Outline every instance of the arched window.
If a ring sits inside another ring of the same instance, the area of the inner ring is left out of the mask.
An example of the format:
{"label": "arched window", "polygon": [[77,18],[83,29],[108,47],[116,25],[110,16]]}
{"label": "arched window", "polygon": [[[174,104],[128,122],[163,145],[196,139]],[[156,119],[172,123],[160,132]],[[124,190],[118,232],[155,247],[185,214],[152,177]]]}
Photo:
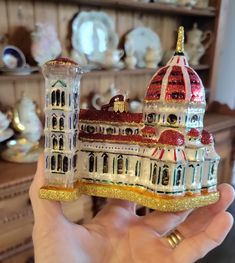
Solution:
{"label": "arched window", "polygon": [[51,96],[51,104],[54,106],[56,103],[56,98],[55,91],[52,91]]}
{"label": "arched window", "polygon": [[181,165],[177,167],[176,173],[175,177],[176,175],[175,180],[175,185],[178,186],[179,186],[181,181],[182,175],[182,166]]}
{"label": "arched window", "polygon": [[159,167],[158,176],[157,184],[160,184],[161,176],[161,167]]}
{"label": "arched window", "polygon": [[68,157],[65,156],[63,160],[63,172],[67,172],[68,170]]}
{"label": "arched window", "polygon": [[152,176],[152,183],[155,184],[156,184],[157,178],[157,166],[155,163],[154,166]]}
{"label": "arched window", "polygon": [[94,160],[94,155],[95,154],[91,153],[89,155],[89,172],[93,172],[94,170],[94,164],[95,158]]}
{"label": "arched window", "polygon": [[48,165],[48,155],[46,158],[46,168],[48,169],[49,168]]}
{"label": "arched window", "polygon": [[52,118],[52,128],[55,129],[57,128],[57,119],[54,115]]}
{"label": "arched window", "polygon": [[51,170],[55,170],[56,168],[56,161],[55,156],[52,156],[51,159]]}
{"label": "arched window", "polygon": [[95,158],[95,172],[97,172],[97,155]]}
{"label": "arched window", "polygon": [[77,139],[77,134],[76,132],[73,136],[73,147],[75,148],[76,147]]}
{"label": "arched window", "polygon": [[59,106],[60,104],[60,90],[56,90],[56,105]]}
{"label": "arched window", "polygon": [[95,131],[95,130],[94,126],[92,126],[88,125],[87,128],[87,132],[90,133],[94,133]]}
{"label": "arched window", "polygon": [[177,121],[177,116],[174,114],[170,114],[169,116],[168,114],[167,121],[169,124],[175,124]]}
{"label": "arched window", "polygon": [[106,131],[107,134],[113,134],[113,129],[111,128],[107,128]]}
{"label": "arched window", "polygon": [[66,92],[62,91],[61,96],[61,106],[65,106],[65,93]]}
{"label": "arched window", "polygon": [[76,106],[77,105],[78,93],[74,93],[73,97],[74,101],[74,106]]}
{"label": "arched window", "polygon": [[76,168],[77,164],[77,155],[74,155],[73,158],[73,168]]}
{"label": "arched window", "polygon": [[52,140],[53,148],[55,151],[57,148],[58,143],[57,138],[54,137]]}
{"label": "arched window", "polygon": [[150,123],[155,122],[155,119],[156,117],[154,113],[151,113],[147,115],[147,122]]}
{"label": "arched window", "polygon": [[164,186],[168,185],[169,181],[169,170],[167,165],[165,165],[163,166],[162,179],[162,185],[166,185]]}
{"label": "arched window", "polygon": [[133,130],[130,128],[126,128],[125,133],[126,131],[126,135],[132,135],[133,134]]}
{"label": "arched window", "polygon": [[118,174],[122,174],[123,172],[123,156],[121,155],[118,156],[117,165],[117,172]]}
{"label": "arched window", "polygon": [[64,118],[62,117],[60,117],[59,122],[59,126],[60,130],[64,130]]}
{"label": "arched window", "polygon": [[105,152],[102,156],[103,158],[103,173],[108,173],[108,156]]}
{"label": "arched window", "polygon": [[215,168],[215,163],[213,162],[210,168],[209,179],[210,180],[212,180],[214,176]]}
{"label": "arched window", "polygon": [[211,175],[213,175],[215,170],[215,164],[213,163],[211,167]]}
{"label": "arched window", "polygon": [[189,167],[189,173],[192,174],[192,183],[194,183],[195,179],[195,168],[193,164],[190,164]]}
{"label": "arched window", "polygon": [[126,158],[125,165],[126,173],[125,171],[126,175],[128,173],[128,169],[129,163],[128,162],[128,158]]}
{"label": "arched window", "polygon": [[138,176],[138,171],[139,161],[137,161],[135,167],[135,176]]}
{"label": "arched window", "polygon": [[193,115],[191,119],[191,122],[194,123],[198,121],[198,115]]}
{"label": "arched window", "polygon": [[77,115],[75,113],[73,116],[73,127],[75,130],[77,123]]}
{"label": "arched window", "polygon": [[57,170],[60,171],[62,170],[62,155],[59,154],[58,157]]}
{"label": "arched window", "polygon": [[63,138],[60,138],[59,141],[59,150],[63,150],[64,148],[64,143]]}

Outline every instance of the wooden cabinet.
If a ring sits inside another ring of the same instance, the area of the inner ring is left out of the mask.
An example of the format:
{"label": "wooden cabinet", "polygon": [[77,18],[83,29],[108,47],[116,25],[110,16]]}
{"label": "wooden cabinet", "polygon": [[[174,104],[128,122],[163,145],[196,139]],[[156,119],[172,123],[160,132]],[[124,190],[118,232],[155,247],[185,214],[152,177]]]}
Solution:
{"label": "wooden cabinet", "polygon": [[[73,16],[78,12],[84,10],[101,10],[107,12],[113,20],[120,39],[120,48],[123,44],[123,36],[131,29],[138,26],[147,26],[159,34],[164,52],[175,47],[176,31],[179,25],[184,25],[186,30],[190,29],[195,21],[203,31],[209,29],[214,32],[214,42],[202,60],[201,64],[195,68],[205,84],[208,101],[213,101],[214,97],[215,79],[217,73],[218,55],[223,32],[228,0],[217,0],[211,1],[212,8],[204,9],[192,9],[156,3],[147,4],[133,1],[119,0],[51,0],[47,1],[31,0],[14,1],[6,0],[0,2],[0,36],[7,36],[10,44],[14,44],[22,49],[26,55],[28,63],[33,63],[30,53],[30,33],[33,29],[35,23],[44,22],[53,24],[57,31],[62,44],[64,56],[69,56],[71,32],[70,27]],[[36,168],[36,164],[14,164],[0,161],[0,262],[9,263],[28,263],[33,262],[33,253],[31,237],[33,222],[33,217],[28,195],[28,189],[30,185]],[[90,92],[98,92],[102,94],[106,92],[110,85],[115,85],[117,89],[128,93],[130,99],[143,99],[147,83],[156,70],[148,69],[135,69],[137,70],[107,71],[96,71],[85,74],[81,83],[81,101],[85,101]],[[12,106],[21,96],[23,92],[37,102],[42,111],[44,103],[44,82],[41,73],[25,76],[8,76],[0,75],[0,104],[4,107]],[[221,158],[219,177],[221,182],[229,182],[231,171],[232,130],[235,126],[234,118],[211,114],[206,116],[206,127],[215,134],[216,148]],[[92,216],[92,201],[90,197],[82,197],[79,201],[69,204],[64,208],[72,220],[76,222],[88,219]],[[98,206],[99,200],[95,200],[94,204]],[[0,49],[2,44],[0,41]],[[140,214],[144,212],[140,210]]]}

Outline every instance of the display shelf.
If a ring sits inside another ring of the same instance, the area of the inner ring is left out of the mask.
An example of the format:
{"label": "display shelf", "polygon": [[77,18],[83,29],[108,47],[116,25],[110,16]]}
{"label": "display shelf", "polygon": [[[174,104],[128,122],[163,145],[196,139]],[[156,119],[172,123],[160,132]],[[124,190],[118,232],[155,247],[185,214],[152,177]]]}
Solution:
{"label": "display shelf", "polygon": [[[149,69],[146,68],[142,69],[138,69],[130,70],[126,69],[122,70],[97,70],[84,73],[84,78],[88,78],[106,76],[132,76],[136,75],[153,74],[156,72],[156,69]],[[29,75],[22,75],[24,76],[18,75],[5,75],[1,74],[0,77],[0,81],[14,81],[23,80],[27,81],[32,80],[40,80],[42,79],[42,75],[39,71],[38,73],[33,73]],[[208,70],[211,66],[204,64],[196,66],[191,66],[197,71]]]}
{"label": "display shelf", "polygon": [[132,1],[120,0],[88,0],[90,1],[84,0],[50,0],[55,2],[78,3],[81,7],[82,5],[89,6],[102,7],[106,7],[125,10],[131,10],[131,11],[135,10],[145,12],[157,13],[174,14],[193,16],[200,16],[213,17],[217,14],[215,9],[210,7],[206,9],[193,8],[177,6],[178,5],[159,3],[144,3]]}

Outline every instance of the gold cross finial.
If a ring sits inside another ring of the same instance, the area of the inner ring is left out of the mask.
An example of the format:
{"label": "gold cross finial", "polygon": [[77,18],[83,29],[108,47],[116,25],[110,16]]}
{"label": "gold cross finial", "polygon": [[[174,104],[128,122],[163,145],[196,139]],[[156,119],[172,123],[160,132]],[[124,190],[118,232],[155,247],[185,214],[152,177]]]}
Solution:
{"label": "gold cross finial", "polygon": [[184,27],[182,26],[180,26],[178,30],[178,35],[176,49],[176,53],[184,53]]}

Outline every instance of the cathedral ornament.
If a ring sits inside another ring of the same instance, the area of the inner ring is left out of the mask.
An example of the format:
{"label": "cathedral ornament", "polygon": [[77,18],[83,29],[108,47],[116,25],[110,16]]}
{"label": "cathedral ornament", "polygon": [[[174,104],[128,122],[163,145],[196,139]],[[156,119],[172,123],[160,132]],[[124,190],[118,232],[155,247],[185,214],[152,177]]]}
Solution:
{"label": "cathedral ornament", "polygon": [[46,185],[40,189],[40,198],[64,201],[75,200],[82,194],[96,196],[129,200],[148,207],[162,211],[180,211],[212,204],[220,198],[217,189],[217,170],[220,157],[217,154],[214,148],[213,136],[203,129],[203,121],[206,105],[204,88],[201,80],[196,72],[190,67],[184,54],[184,29],[180,26],[175,54],[166,65],[158,69],[148,85],[144,101],[142,113],[129,113],[128,108],[128,99],[121,94],[113,97],[108,104],[102,106],[101,110],[87,109],[79,109],[80,80],[82,71],[79,65],[70,60],[61,58],[47,62],[43,67],[43,73],[46,80],[46,100],[45,113],[46,117],[45,132],[45,163]]}

